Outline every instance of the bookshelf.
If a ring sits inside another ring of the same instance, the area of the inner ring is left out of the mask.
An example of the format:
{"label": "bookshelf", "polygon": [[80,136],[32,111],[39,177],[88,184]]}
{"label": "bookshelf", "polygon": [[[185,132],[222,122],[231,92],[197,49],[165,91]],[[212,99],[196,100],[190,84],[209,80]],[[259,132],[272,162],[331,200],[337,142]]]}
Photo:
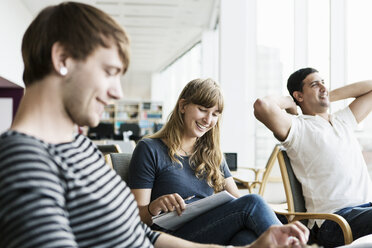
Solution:
{"label": "bookshelf", "polygon": [[119,133],[120,125],[125,123],[130,124],[128,123],[138,124],[140,128],[140,135],[152,134],[155,123],[156,124],[162,123],[163,111],[163,106],[161,102],[147,101],[116,101],[116,102],[105,107],[105,110],[101,118],[101,123],[110,123],[114,124],[115,132]]}

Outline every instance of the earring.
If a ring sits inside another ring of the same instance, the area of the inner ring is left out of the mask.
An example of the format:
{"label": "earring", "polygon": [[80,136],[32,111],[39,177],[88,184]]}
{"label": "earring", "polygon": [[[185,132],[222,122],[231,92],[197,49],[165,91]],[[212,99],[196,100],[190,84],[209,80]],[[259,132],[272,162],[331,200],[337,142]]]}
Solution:
{"label": "earring", "polygon": [[68,71],[66,67],[62,66],[59,71],[62,76],[63,76],[67,75]]}

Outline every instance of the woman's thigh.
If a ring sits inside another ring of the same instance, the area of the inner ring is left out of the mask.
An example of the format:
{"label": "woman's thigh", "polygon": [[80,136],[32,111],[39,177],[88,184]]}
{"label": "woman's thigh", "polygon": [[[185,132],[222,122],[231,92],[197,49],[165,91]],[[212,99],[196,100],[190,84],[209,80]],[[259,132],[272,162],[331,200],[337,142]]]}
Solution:
{"label": "woman's thigh", "polygon": [[244,229],[246,234],[248,232],[252,234],[247,236],[246,244],[250,243],[253,241],[273,224],[280,224],[274,213],[259,195],[250,194],[239,198],[214,209],[202,215],[197,217],[171,234],[189,240],[202,243],[229,244],[232,239],[240,232]]}

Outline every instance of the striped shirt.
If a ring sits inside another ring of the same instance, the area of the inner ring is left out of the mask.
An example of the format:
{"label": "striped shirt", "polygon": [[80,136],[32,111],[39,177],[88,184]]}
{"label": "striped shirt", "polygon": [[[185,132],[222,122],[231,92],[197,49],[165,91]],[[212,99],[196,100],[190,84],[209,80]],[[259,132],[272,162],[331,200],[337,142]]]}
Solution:
{"label": "striped shirt", "polygon": [[106,165],[102,155],[88,138],[78,134],[72,142],[57,144],[49,144],[30,136],[14,131],[8,131],[0,136],[0,247],[152,247],[159,235],[140,221],[139,213],[136,202],[128,187],[115,172]]}

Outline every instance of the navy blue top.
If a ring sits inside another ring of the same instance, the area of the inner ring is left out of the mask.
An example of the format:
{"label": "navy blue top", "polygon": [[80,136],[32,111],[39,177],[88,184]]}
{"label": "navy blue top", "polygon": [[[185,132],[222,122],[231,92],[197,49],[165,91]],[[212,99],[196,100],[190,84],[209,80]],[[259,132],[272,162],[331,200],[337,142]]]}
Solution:
{"label": "navy blue top", "polygon": [[[206,180],[196,178],[194,170],[190,167],[188,155],[179,157],[182,165],[172,161],[168,154],[168,147],[163,143],[161,139],[151,139],[147,138],[140,141],[136,146],[131,159],[129,171],[129,186],[133,189],[152,189],[151,196],[151,201],[152,201],[165,194],[177,193],[183,198],[184,198],[194,195],[196,197],[185,203],[189,203],[203,198],[212,195],[214,192],[213,188],[208,185]],[[231,177],[231,174],[225,161],[222,162],[221,169],[225,178]]]}

